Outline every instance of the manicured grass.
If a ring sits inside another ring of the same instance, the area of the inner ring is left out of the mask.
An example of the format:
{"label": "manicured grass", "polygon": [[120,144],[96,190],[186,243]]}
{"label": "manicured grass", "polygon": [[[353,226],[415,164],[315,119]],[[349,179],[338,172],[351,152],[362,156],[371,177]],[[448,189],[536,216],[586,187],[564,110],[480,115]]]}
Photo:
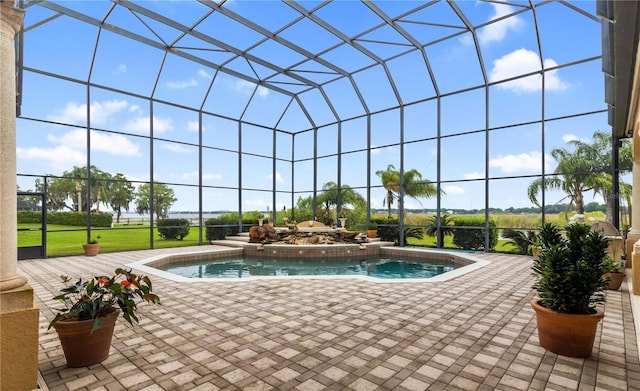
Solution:
{"label": "manicured grass", "polygon": [[[113,252],[146,249],[150,248],[150,236],[149,227],[137,226],[133,226],[125,228],[96,228],[91,230],[92,238],[100,237],[99,241],[101,245],[100,252]],[[47,256],[51,257],[83,254],[82,244],[87,242],[87,232],[83,228],[55,225],[47,225]],[[198,245],[198,229],[192,227],[187,237],[182,240],[164,240],[158,234],[157,229],[154,229],[154,248],[163,248],[193,246]],[[41,231],[18,231],[18,246],[36,246],[41,244]],[[19,228],[40,228],[39,224],[19,224]],[[203,241],[205,240],[203,231]]]}
{"label": "manicured grass", "polygon": [[[147,249],[151,248],[149,227],[144,225],[118,225],[114,228],[92,228],[92,239],[100,236],[99,241],[101,245],[100,252],[114,252]],[[58,225],[47,225],[47,257],[78,255],[83,254],[82,244],[86,243],[87,235],[86,230],[82,227],[74,227]],[[164,248],[194,246],[200,244],[198,239],[199,233],[197,227],[192,227],[188,236],[182,240],[165,240],[158,235],[158,231],[154,228],[154,248]],[[37,230],[18,231],[18,246],[36,246],[41,244],[41,233],[39,224],[19,224],[18,229],[28,228]],[[432,247],[436,248],[436,238],[425,235],[422,240],[408,238],[409,245]],[[499,240],[494,251],[499,252],[516,253],[515,249],[505,240]],[[445,248],[456,248],[452,242],[452,236],[445,236]],[[203,231],[203,243],[206,243],[205,235]]]}
{"label": "manicured grass", "polygon": [[[409,245],[431,247],[436,248],[436,238],[425,235],[421,240],[413,238],[408,238],[407,241]],[[499,239],[494,249],[495,252],[512,253],[517,253],[516,249],[511,245],[510,245],[508,240]],[[444,241],[444,248],[459,249],[453,243],[453,236],[445,236]]]}

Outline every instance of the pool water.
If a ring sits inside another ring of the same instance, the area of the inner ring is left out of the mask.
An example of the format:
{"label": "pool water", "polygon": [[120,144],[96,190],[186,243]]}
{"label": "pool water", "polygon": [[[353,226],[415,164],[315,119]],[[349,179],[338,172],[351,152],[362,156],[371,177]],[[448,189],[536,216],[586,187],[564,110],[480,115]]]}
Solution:
{"label": "pool water", "polygon": [[365,276],[384,279],[401,279],[430,278],[451,271],[463,265],[448,261],[397,257],[391,258],[382,256],[373,259],[339,258],[326,258],[318,259],[312,258],[298,259],[284,258],[264,259],[246,257],[220,258],[189,263],[170,264],[157,268],[177,275],[190,278],[243,278],[261,276]]}

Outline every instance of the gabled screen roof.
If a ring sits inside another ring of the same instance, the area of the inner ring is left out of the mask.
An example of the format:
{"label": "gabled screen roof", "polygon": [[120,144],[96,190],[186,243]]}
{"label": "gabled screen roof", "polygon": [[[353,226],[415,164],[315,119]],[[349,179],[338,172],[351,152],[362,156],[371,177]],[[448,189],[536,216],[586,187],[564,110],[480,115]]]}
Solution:
{"label": "gabled screen roof", "polygon": [[[294,133],[368,114],[486,86],[531,73],[530,84],[541,83],[541,70],[552,72],[560,65],[595,56],[601,53],[579,53],[579,59],[565,53],[554,53],[550,41],[578,39],[572,31],[581,26],[581,39],[599,39],[588,31],[599,33],[599,21],[590,2],[412,1],[123,1],[30,1],[23,5],[27,9],[23,40],[49,42],[55,63],[41,64],[24,53],[24,69],[45,69],[72,79],[251,123]],[[520,89],[534,88],[520,81]]]}

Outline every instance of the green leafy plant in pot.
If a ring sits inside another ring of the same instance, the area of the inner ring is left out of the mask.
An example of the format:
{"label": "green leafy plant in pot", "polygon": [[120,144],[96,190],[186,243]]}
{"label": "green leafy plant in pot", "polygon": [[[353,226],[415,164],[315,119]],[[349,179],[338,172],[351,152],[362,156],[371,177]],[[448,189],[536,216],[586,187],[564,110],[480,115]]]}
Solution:
{"label": "green leafy plant in pot", "polygon": [[605,260],[605,273],[604,278],[607,279],[608,283],[607,289],[612,290],[618,290],[621,286],[625,276],[625,272],[623,270],[623,264],[620,262],[615,260],[615,252],[612,259],[612,256],[607,256]]}
{"label": "green leafy plant in pot", "polygon": [[[160,298],[152,292],[152,284],[149,277],[135,274],[129,269],[117,268],[113,276],[99,276],[86,280],[79,279],[74,283],[60,290],[61,293],[52,299],[59,300],[65,304],[65,308],[61,308],[49,324],[49,329],[53,327],[57,332],[69,367],[82,367],[96,364],[105,360],[108,356],[113,332],[117,318],[121,314],[128,323],[139,322],[137,314],[137,300],[160,305]],[[62,281],[67,284],[70,280],[69,276],[61,276]]]}
{"label": "green leafy plant in pot", "polygon": [[96,256],[98,253],[100,248],[99,239],[102,237],[98,236],[95,238],[91,238],[87,243],[83,244],[83,248],[85,256]]}
{"label": "green leafy plant in pot", "polygon": [[575,223],[566,226],[565,236],[559,227],[551,223],[546,223],[539,230],[541,253],[538,259],[533,261],[532,270],[536,280],[533,286],[539,298],[530,302],[536,313],[540,345],[551,352],[570,357],[587,357],[591,355],[598,323],[605,315],[597,306],[605,301],[605,290],[609,282],[603,277],[606,270],[605,262],[609,239],[596,232],[592,232],[587,224]]}

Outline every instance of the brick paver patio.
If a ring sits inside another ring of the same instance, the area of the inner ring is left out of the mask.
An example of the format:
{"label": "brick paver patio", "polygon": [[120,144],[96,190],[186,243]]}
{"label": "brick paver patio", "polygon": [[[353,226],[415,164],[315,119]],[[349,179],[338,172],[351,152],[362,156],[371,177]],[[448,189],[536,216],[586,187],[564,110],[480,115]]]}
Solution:
{"label": "brick paver patio", "polygon": [[58,276],[62,274],[84,278],[99,274],[111,274],[115,267],[159,254],[195,250],[187,248],[157,250],[21,261],[18,268],[30,279],[41,312],[39,367],[47,388],[53,390],[465,390],[640,390],[640,368],[629,294],[625,283],[620,291],[608,291],[604,320],[600,324],[592,357],[584,360],[559,356],[539,348],[534,313],[528,302],[534,298],[529,257],[494,254],[475,255],[491,262],[489,266],[449,281],[412,283],[377,283],[359,280],[331,279],[277,279],[256,281],[180,283],[152,276],[155,289],[163,301],[163,306],[140,305],[140,325],[130,327],[122,318],[118,321],[109,358],[101,364],[86,368],[68,369],[55,331],[46,329],[60,303],[50,300],[62,286]]}

